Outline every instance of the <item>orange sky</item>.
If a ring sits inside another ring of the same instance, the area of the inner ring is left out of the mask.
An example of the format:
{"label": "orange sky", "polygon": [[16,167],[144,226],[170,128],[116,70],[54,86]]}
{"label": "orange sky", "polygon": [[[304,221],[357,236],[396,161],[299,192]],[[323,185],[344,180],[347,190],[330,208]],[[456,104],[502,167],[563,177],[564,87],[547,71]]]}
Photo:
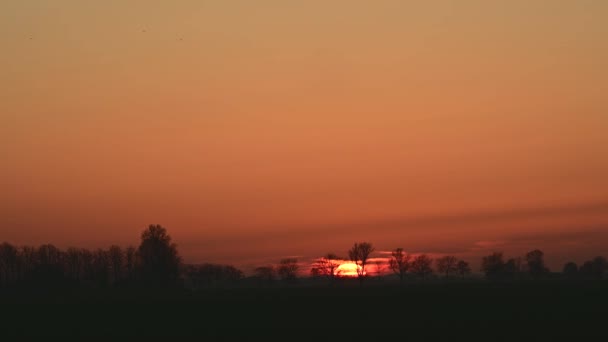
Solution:
{"label": "orange sky", "polygon": [[11,0],[0,3],[0,239],[20,244],[52,243],[93,247],[137,243],[140,231],[152,223],[166,225],[186,260],[255,264],[291,255],[310,258],[332,251],[342,255],[356,240],[369,240],[381,250],[403,247],[411,252],[452,253],[474,260],[495,248],[514,256],[536,247],[545,250],[553,268],[570,258],[577,261],[608,252],[608,2],[602,1],[321,1],[23,1]]}

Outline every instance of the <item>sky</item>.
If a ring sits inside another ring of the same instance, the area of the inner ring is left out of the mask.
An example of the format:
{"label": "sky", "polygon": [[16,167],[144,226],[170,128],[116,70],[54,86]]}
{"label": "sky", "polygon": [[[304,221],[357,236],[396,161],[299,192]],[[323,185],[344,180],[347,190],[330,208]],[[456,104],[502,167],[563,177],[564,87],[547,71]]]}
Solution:
{"label": "sky", "polygon": [[401,246],[410,253],[452,254],[478,264],[481,256],[498,250],[515,257],[537,247],[545,251],[550,268],[559,269],[569,259],[579,262],[608,252],[608,2],[598,0],[458,1],[267,1],[126,1],[10,0],[0,2],[0,239],[21,245],[47,243],[94,248],[138,243],[140,232],[150,224],[165,225],[186,262],[222,262],[249,268],[291,255],[306,260],[332,252],[344,256],[354,241],[371,241],[381,253]]}

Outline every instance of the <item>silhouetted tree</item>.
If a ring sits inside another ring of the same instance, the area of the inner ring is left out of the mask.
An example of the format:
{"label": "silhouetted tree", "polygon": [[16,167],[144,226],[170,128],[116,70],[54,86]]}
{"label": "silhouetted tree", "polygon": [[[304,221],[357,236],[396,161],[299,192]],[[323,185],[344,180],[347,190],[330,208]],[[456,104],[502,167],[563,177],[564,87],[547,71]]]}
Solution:
{"label": "silhouetted tree", "polygon": [[111,268],[111,264],[110,257],[108,252],[102,249],[97,249],[93,254],[92,267],[93,265],[93,278],[97,286],[105,287],[109,285],[110,281]]}
{"label": "silhouetted tree", "polygon": [[521,258],[517,257],[519,258],[512,258],[508,259],[506,263],[505,263],[501,272],[498,276],[508,277],[512,278],[517,276],[522,273],[522,263]]}
{"label": "silhouetted tree", "polygon": [[134,246],[131,246],[127,247],[124,254],[125,262],[125,266],[126,278],[131,281],[135,278],[135,272],[137,265],[137,251]]}
{"label": "silhouetted tree", "polygon": [[336,275],[336,271],[340,264],[339,259],[334,253],[329,253],[323,257],[316,260],[313,264],[311,271],[311,276],[323,276],[327,277],[332,284]]}
{"label": "silhouetted tree", "polygon": [[58,248],[51,244],[44,244],[38,247],[37,253],[38,255],[37,257],[38,265],[51,266],[59,268],[61,264],[62,258],[61,252]]}
{"label": "silhouetted tree", "polygon": [[299,268],[298,262],[297,258],[285,258],[280,261],[277,270],[278,275],[282,280],[291,281],[295,280],[297,277],[297,272]]}
{"label": "silhouetted tree", "polygon": [[544,253],[537,249],[532,251],[531,251],[526,254],[525,258],[527,265],[528,272],[533,276],[539,276],[548,273],[549,271],[544,262]]}
{"label": "silhouetted tree", "polygon": [[82,267],[82,281],[90,285],[97,283],[96,278],[95,263],[94,256],[92,252],[86,249],[82,249],[81,251]]}
{"label": "silhouetted tree", "polygon": [[36,257],[32,274],[31,275],[32,285],[39,287],[44,287],[48,288],[63,285],[65,281],[65,276],[63,266],[63,254],[58,248],[51,244],[42,244],[36,251]]}
{"label": "silhouetted tree", "polygon": [[465,276],[471,273],[471,269],[470,264],[463,260],[460,260],[456,265],[456,269],[458,273],[464,280]]}
{"label": "silhouetted tree", "polygon": [[411,272],[423,278],[424,279],[433,272],[432,267],[433,259],[425,254],[420,254],[413,259],[410,266]]}
{"label": "silhouetted tree", "polygon": [[20,248],[19,269],[19,280],[31,280],[33,274],[37,263],[37,249],[34,247],[28,246],[24,246]]}
{"label": "silhouetted tree", "polygon": [[267,282],[271,282],[274,280],[275,276],[275,268],[271,265],[267,265],[269,266],[262,266],[255,268],[254,273],[255,273],[255,277],[262,281]]}
{"label": "silhouetted tree", "polygon": [[352,248],[348,251],[349,259],[356,264],[357,271],[357,275],[360,281],[361,285],[366,274],[365,268],[367,264],[370,255],[375,249],[371,243],[365,242],[355,243]]}
{"label": "silhouetted tree", "polygon": [[457,270],[457,263],[458,261],[456,257],[452,256],[444,256],[436,260],[436,264],[437,270],[440,273],[444,273],[446,278],[448,278],[450,273]]}
{"label": "silhouetted tree", "polygon": [[17,248],[10,244],[5,242],[0,245],[0,286],[5,285],[10,285],[16,283],[18,279],[19,257],[19,253]]}
{"label": "silhouetted tree", "polygon": [[410,258],[412,257],[404,252],[403,248],[397,248],[391,252],[391,256],[389,260],[389,267],[394,273],[398,275],[401,283],[403,283],[404,278],[410,266]]}
{"label": "silhouetted tree", "polygon": [[111,267],[112,273],[112,279],[114,283],[122,281],[123,275],[123,271],[124,257],[122,249],[119,246],[113,245],[108,249],[108,255]]}
{"label": "silhouetted tree", "polygon": [[231,265],[225,265],[206,263],[201,265],[187,265],[184,272],[187,278],[190,282],[190,285],[196,288],[200,288],[206,286],[224,285],[238,281],[243,277],[243,272]]}
{"label": "silhouetted tree", "polygon": [[571,279],[575,278],[578,274],[578,267],[576,263],[572,262],[568,262],[564,265],[563,270],[563,275],[568,278]]}
{"label": "silhouetted tree", "polygon": [[65,261],[66,273],[69,278],[75,281],[82,281],[83,263],[82,258],[82,254],[80,249],[72,247],[67,249],[65,256]]}
{"label": "silhouetted tree", "polygon": [[503,260],[503,254],[500,252],[495,252],[490,255],[483,257],[482,262],[481,269],[485,274],[486,277],[491,279],[493,278],[497,278],[503,275],[505,267],[505,264]]}
{"label": "silhouetted tree", "polygon": [[590,278],[600,279],[604,277],[604,275],[608,269],[608,262],[605,258],[601,256],[596,256],[593,260],[587,261],[580,267],[579,272],[583,277]]}
{"label": "silhouetted tree", "polygon": [[176,245],[171,242],[171,238],[167,233],[166,229],[159,225],[151,225],[141,234],[141,243],[138,250],[140,274],[145,284],[153,286],[170,286],[175,285],[178,279],[181,260],[178,254]]}

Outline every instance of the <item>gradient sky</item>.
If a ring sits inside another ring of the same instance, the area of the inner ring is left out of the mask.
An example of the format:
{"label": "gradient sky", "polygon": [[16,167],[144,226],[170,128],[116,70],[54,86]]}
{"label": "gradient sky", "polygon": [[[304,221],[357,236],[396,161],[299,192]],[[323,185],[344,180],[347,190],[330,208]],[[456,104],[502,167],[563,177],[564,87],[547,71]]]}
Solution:
{"label": "gradient sky", "polygon": [[479,256],[497,249],[515,257],[535,247],[545,250],[550,266],[557,269],[569,258],[579,262],[608,250],[608,2],[599,0],[561,1],[127,1],[7,0],[0,5],[0,239],[19,244],[53,243],[59,246],[103,247],[138,243],[140,232],[150,223],[166,226],[187,262],[223,262],[246,266],[295,255],[307,259],[333,251],[343,256],[355,240],[372,241],[381,251],[403,246],[409,252],[450,253],[478,262]]}

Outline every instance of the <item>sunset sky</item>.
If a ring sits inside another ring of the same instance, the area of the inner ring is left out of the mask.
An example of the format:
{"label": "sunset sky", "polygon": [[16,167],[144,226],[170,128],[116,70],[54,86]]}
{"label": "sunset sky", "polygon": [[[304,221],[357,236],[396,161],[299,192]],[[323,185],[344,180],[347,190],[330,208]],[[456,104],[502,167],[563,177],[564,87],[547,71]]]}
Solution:
{"label": "sunset sky", "polygon": [[550,267],[558,271],[566,260],[578,261],[608,253],[608,0],[488,1],[263,1],[126,1],[10,0],[0,2],[0,240],[20,244],[52,243],[60,247],[77,246],[94,248],[139,243],[139,233],[151,223],[167,227],[186,262],[222,262],[246,268],[294,255],[305,261],[332,251],[343,256],[355,241],[371,241],[380,252],[400,247],[411,253],[452,254],[478,264],[481,256],[496,250],[515,257],[537,247],[545,251]]}

